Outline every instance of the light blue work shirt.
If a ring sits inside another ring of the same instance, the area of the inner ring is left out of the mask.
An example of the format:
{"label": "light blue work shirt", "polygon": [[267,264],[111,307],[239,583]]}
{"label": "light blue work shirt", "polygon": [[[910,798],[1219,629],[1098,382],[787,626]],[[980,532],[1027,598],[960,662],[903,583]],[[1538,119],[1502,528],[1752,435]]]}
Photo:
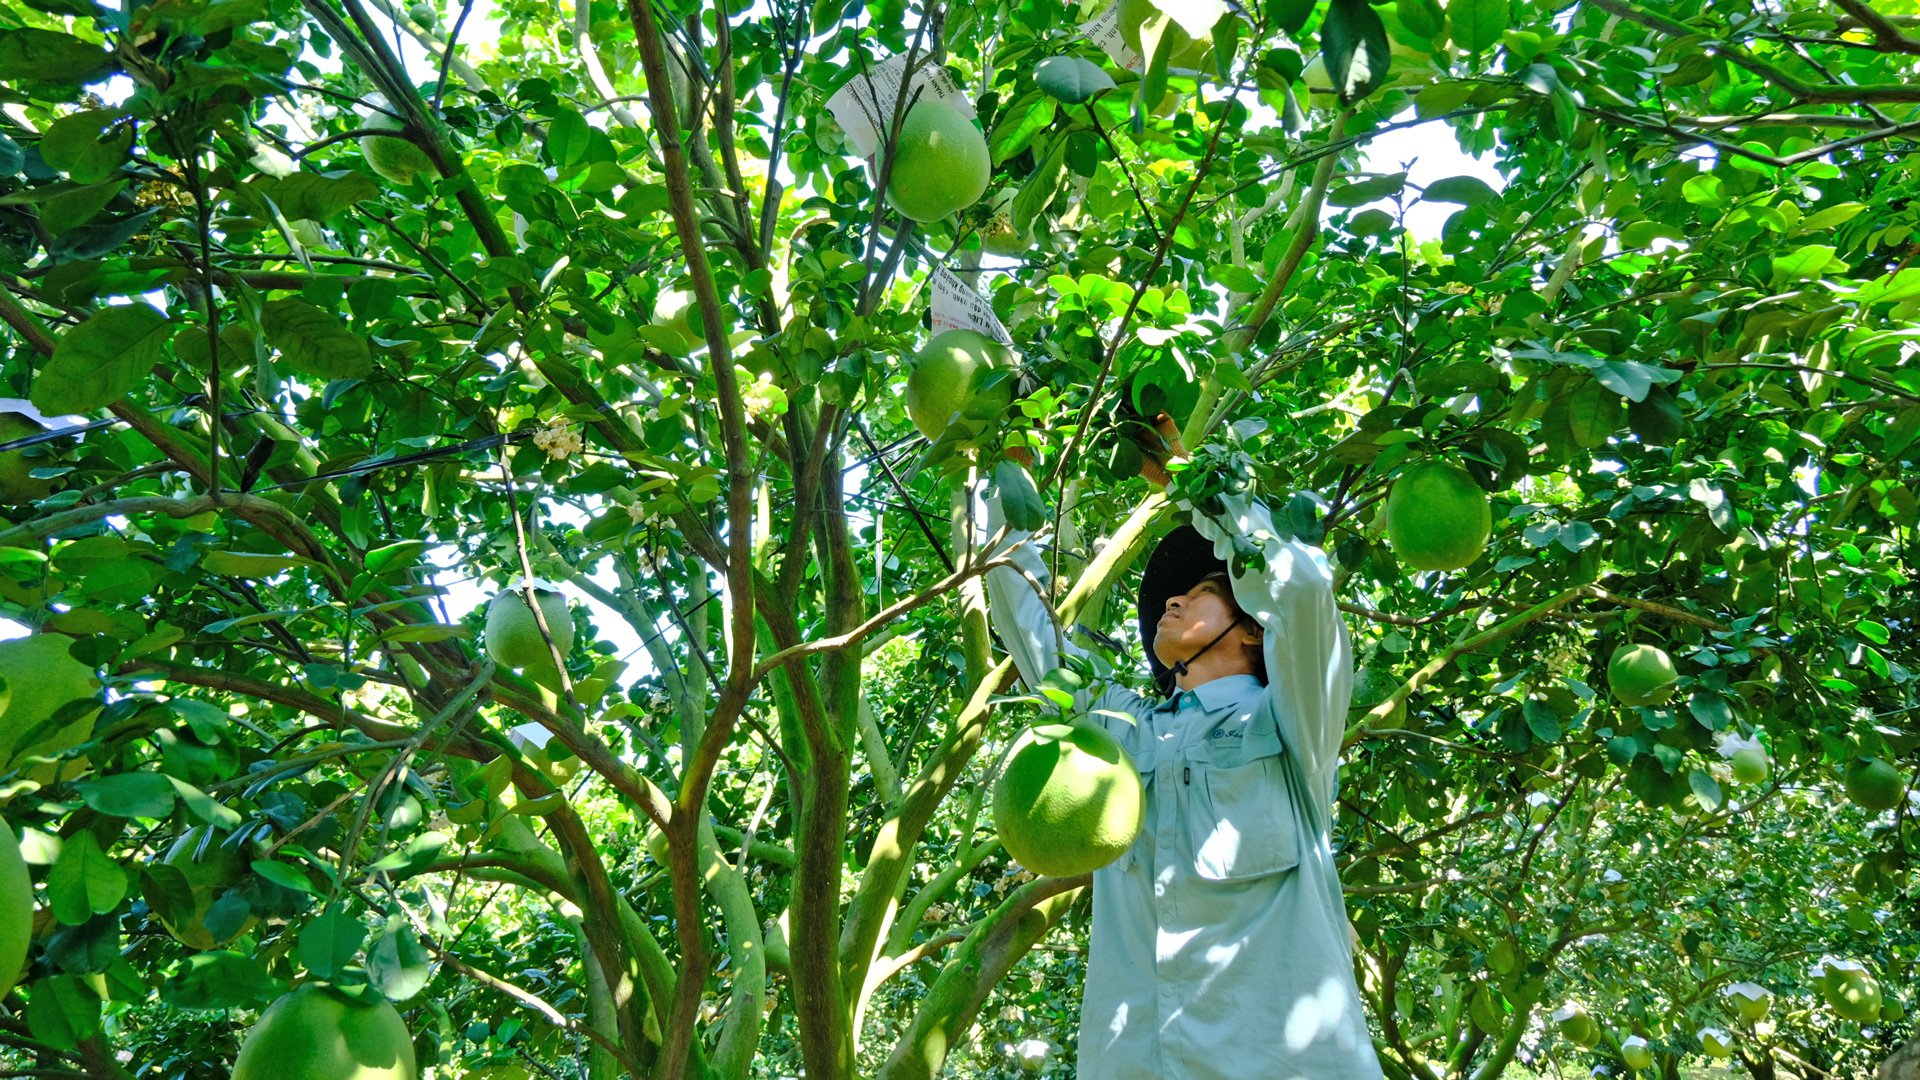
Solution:
{"label": "light blue work shirt", "polygon": [[[1230,575],[1235,600],[1263,629],[1268,684],[1246,674],[1218,678],[1159,702],[1118,686],[1080,691],[1074,707],[1121,738],[1138,768],[1147,793],[1143,829],[1130,851],[1094,874],[1092,930],[1078,1053],[1081,1080],[1373,1080],[1382,1076],[1355,981],[1348,923],[1331,847],[1332,807],[1352,680],[1350,637],[1334,603],[1332,570],[1323,550],[1279,536],[1263,503],[1226,497],[1224,522],[1184,509],[1221,558],[1231,560],[1231,536],[1254,538],[1265,554],[1265,570]],[[1061,639],[1031,584],[1010,567],[986,574],[991,621],[1030,687],[1061,663]],[[1011,532],[1000,548],[1039,584],[1047,581],[1043,558],[1025,532]],[[1003,523],[997,497],[984,500],[985,540]],[[1086,651],[1068,639],[1067,652]]]}

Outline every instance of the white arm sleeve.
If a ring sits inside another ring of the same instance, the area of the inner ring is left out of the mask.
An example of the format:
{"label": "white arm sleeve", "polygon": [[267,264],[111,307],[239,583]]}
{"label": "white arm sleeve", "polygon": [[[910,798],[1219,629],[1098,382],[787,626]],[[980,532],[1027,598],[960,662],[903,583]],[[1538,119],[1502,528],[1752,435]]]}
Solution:
{"label": "white arm sleeve", "polygon": [[1259,501],[1222,495],[1225,512],[1219,520],[1181,504],[1203,536],[1214,542],[1216,556],[1233,561],[1232,536],[1250,537],[1262,550],[1265,568],[1231,574],[1236,602],[1263,627],[1269,692],[1287,748],[1298,756],[1313,784],[1317,806],[1330,806],[1334,798],[1338,759],[1353,682],[1350,638],[1335,601],[1331,563],[1322,548],[1279,536],[1267,507]]}

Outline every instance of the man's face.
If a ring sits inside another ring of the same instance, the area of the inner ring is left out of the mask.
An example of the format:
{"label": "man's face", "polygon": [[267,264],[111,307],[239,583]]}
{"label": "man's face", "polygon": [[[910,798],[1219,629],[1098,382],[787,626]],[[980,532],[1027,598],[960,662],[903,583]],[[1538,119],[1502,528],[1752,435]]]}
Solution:
{"label": "man's face", "polygon": [[[1224,592],[1227,584],[1215,578],[1200,582],[1187,593],[1169,598],[1165,612],[1158,621],[1153,646],[1155,654],[1162,663],[1170,666],[1177,662],[1190,659],[1225,630],[1233,620],[1234,614]],[[1222,641],[1220,647],[1240,647],[1238,636]]]}

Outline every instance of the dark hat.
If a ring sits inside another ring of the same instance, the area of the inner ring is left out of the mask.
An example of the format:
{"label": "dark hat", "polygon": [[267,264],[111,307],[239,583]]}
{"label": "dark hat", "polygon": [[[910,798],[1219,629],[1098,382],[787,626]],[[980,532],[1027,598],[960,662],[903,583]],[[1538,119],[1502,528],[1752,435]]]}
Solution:
{"label": "dark hat", "polygon": [[[1164,613],[1168,599],[1187,593],[1209,575],[1228,572],[1228,563],[1214,554],[1213,544],[1190,525],[1182,525],[1169,533],[1158,543],[1146,562],[1138,595],[1138,626],[1141,640],[1155,680],[1164,696],[1173,693],[1175,673],[1156,656],[1153,646],[1159,617]],[[1256,663],[1256,676],[1266,682],[1265,662],[1262,656]]]}

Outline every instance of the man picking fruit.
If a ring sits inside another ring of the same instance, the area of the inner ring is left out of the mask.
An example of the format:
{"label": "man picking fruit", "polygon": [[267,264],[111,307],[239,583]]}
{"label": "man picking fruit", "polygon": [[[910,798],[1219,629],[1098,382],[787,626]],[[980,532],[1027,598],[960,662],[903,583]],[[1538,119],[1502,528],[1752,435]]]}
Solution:
{"label": "man picking fruit", "polygon": [[[1144,825],[1130,849],[1094,873],[1092,932],[1079,1042],[1078,1075],[1087,1080],[1369,1080],[1382,1076],[1353,974],[1349,928],[1330,841],[1339,749],[1353,680],[1349,636],[1335,605],[1331,565],[1321,549],[1281,537],[1258,499],[1223,494],[1216,515],[1176,502],[1192,519],[1162,540],[1146,564],[1139,596],[1139,631],[1162,694],[1151,698],[1118,686],[1078,691],[1073,711],[1121,739],[1145,787]],[[986,575],[992,622],[1030,687],[1063,663],[1062,644],[1028,576],[1045,587],[1045,562],[1027,533],[1014,531],[997,547],[1018,564]],[[1254,541],[1265,565],[1230,569],[1223,557],[1237,535]],[[1004,519],[997,495],[985,499],[985,535],[997,533]],[[1159,461],[1148,459],[1141,474],[1163,488],[1169,480]]]}

